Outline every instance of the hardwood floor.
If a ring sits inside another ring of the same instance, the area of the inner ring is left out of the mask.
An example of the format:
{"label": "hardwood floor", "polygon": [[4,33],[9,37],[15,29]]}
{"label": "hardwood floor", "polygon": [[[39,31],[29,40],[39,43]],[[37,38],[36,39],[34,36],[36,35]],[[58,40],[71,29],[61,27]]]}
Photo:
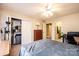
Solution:
{"label": "hardwood floor", "polygon": [[20,51],[21,45],[20,44],[18,45],[12,45],[10,53],[10,56],[18,56]]}

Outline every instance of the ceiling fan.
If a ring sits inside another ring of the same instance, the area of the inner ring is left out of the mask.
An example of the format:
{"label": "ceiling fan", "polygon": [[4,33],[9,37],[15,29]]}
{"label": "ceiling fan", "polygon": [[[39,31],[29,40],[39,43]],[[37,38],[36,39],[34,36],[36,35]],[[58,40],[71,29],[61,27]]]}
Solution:
{"label": "ceiling fan", "polygon": [[43,10],[42,15],[46,17],[49,17],[53,16],[53,11],[52,4],[47,4]]}

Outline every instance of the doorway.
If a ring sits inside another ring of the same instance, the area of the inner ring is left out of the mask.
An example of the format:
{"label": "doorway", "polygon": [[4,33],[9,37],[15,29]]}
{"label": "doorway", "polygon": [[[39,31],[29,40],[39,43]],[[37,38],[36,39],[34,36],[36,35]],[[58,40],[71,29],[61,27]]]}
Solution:
{"label": "doorway", "polygon": [[22,23],[21,19],[13,18],[11,18],[11,44],[14,45],[21,44],[21,21]]}
{"label": "doorway", "polygon": [[46,37],[47,39],[51,39],[52,37],[52,23],[48,23],[47,25],[46,23]]}

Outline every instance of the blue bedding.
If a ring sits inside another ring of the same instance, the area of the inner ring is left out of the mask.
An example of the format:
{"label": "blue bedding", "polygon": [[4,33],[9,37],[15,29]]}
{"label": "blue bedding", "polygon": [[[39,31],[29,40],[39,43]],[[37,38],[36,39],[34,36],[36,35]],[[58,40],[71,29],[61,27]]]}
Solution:
{"label": "blue bedding", "polygon": [[79,56],[79,46],[78,46],[67,44],[62,43],[48,39],[46,40],[42,40],[36,41],[26,45],[22,45],[20,53],[20,56]]}

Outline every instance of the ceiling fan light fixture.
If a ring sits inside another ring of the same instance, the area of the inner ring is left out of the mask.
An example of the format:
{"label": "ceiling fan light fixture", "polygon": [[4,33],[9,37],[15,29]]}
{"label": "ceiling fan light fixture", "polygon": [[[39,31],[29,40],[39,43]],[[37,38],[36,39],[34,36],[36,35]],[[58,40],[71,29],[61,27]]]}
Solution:
{"label": "ceiling fan light fixture", "polygon": [[43,16],[48,17],[53,16],[53,13],[49,11],[44,12],[43,13],[42,12]]}
{"label": "ceiling fan light fixture", "polygon": [[52,10],[51,5],[47,5],[45,8],[44,10],[43,8],[43,13],[42,11],[43,16],[48,17],[53,16],[53,8]]}

